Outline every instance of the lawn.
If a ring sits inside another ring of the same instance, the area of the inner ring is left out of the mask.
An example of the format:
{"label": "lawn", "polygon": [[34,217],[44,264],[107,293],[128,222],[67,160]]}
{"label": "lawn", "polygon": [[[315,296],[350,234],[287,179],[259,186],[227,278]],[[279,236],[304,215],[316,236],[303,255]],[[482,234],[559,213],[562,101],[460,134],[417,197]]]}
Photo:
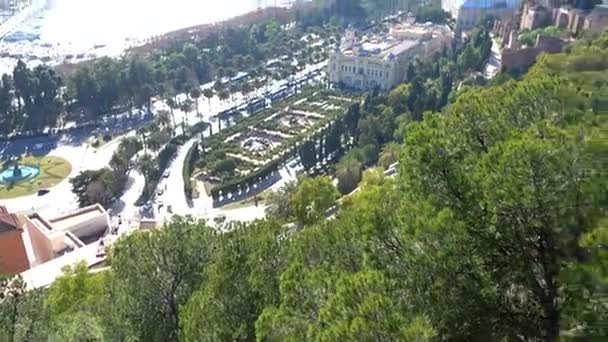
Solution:
{"label": "lawn", "polygon": [[36,193],[39,189],[47,189],[57,184],[66,178],[70,173],[72,168],[69,162],[62,158],[53,156],[45,156],[43,157],[26,157],[20,160],[19,164],[25,165],[38,166],[40,167],[40,174],[33,179],[15,184],[12,188],[4,184],[0,184],[0,199],[8,199]]}

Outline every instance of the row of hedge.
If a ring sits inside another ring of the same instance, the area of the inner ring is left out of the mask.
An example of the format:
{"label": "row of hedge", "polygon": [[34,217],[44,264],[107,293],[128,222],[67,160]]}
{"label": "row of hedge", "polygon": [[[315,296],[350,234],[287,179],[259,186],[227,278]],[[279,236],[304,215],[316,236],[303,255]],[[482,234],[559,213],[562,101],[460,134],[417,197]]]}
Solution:
{"label": "row of hedge", "polygon": [[252,186],[257,183],[259,178],[263,178],[275,171],[279,169],[280,166],[290,154],[285,153],[282,157],[276,159],[265,165],[261,168],[241,178],[228,183],[223,184],[213,187],[210,192],[213,199],[216,199],[220,197],[220,192],[225,195],[227,193],[235,192],[242,188],[244,185],[248,186]]}
{"label": "row of hedge", "polygon": [[187,153],[185,161],[183,165],[182,174],[184,182],[184,192],[188,201],[192,200],[193,194],[192,174],[194,170],[194,165],[196,161],[199,157],[199,152],[198,143],[194,143]]}

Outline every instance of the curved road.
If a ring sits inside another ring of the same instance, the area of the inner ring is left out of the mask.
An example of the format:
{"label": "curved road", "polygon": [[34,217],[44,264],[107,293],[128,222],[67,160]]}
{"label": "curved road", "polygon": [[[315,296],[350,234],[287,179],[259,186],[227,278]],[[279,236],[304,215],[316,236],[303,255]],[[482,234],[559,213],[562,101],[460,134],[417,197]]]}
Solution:
{"label": "curved road", "polygon": [[71,173],[62,182],[48,189],[51,191],[46,195],[42,196],[34,194],[11,199],[4,199],[0,202],[13,212],[20,212],[24,211],[35,210],[44,214],[54,216],[58,214],[70,211],[78,208],[76,196],[71,191],[70,178],[78,175],[81,171],[97,169],[107,166],[113,154],[123,137],[120,137],[97,149],[92,148],[87,144],[79,146],[74,146],[64,143],[60,143],[58,147],[51,151],[48,155],[60,157],[70,161],[72,168]]}

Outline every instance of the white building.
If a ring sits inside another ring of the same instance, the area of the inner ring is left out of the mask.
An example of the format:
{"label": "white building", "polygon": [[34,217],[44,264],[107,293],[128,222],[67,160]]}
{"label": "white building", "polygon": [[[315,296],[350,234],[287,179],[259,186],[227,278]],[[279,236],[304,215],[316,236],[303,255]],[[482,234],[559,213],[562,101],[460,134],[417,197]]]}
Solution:
{"label": "white building", "polygon": [[328,66],[329,80],[331,84],[341,85],[358,89],[368,89],[379,88],[385,90],[405,81],[407,66],[416,57],[422,58],[429,57],[438,52],[453,40],[453,32],[446,26],[428,24],[398,23],[391,27],[389,33],[378,35],[371,34],[358,37],[355,31],[351,29],[347,30],[341,44],[341,47],[331,54]]}
{"label": "white building", "polygon": [[521,0],[442,0],[442,6],[443,10],[449,13],[456,22],[456,26],[461,29],[470,29],[476,25],[483,16],[491,16],[505,20],[512,18],[520,6]]}

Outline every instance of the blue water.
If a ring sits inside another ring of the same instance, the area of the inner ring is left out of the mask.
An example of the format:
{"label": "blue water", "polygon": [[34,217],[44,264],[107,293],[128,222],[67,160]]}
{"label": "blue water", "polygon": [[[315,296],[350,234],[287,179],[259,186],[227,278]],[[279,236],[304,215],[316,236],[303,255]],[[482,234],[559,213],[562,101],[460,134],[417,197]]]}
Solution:
{"label": "blue water", "polygon": [[38,167],[32,166],[20,165],[18,167],[21,173],[17,178],[14,174],[14,167],[10,167],[0,173],[0,183],[7,184],[13,182],[18,182],[28,180],[33,178],[37,176],[40,171]]}

